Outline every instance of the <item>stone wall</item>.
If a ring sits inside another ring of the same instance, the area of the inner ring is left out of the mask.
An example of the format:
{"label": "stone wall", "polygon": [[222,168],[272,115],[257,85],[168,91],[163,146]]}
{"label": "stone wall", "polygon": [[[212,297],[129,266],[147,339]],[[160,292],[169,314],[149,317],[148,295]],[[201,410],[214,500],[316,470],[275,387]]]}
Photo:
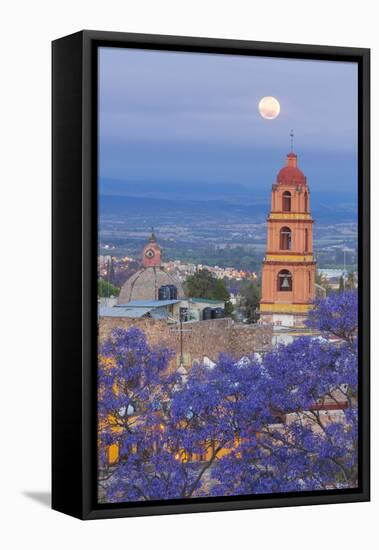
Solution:
{"label": "stone wall", "polygon": [[[228,318],[186,323],[183,324],[183,354],[185,366],[189,366],[195,361],[202,361],[205,356],[215,362],[220,353],[227,353],[237,358],[259,351],[267,351],[271,348],[272,334],[272,327],[268,325],[246,325],[234,322]],[[114,328],[125,328],[136,327],[145,332],[149,344],[153,346],[158,345],[175,349],[176,355],[172,362],[172,367],[178,366],[180,357],[180,339],[179,324],[170,325],[164,320],[157,320],[149,318],[137,319],[131,319],[119,317],[101,317],[99,321],[99,338],[100,342],[104,341]]]}

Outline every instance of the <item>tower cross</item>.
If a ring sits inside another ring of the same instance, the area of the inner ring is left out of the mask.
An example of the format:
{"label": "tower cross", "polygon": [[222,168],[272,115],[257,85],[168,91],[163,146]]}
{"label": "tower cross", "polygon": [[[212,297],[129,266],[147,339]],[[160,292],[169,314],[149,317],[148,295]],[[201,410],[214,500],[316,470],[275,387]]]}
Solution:
{"label": "tower cross", "polygon": [[291,129],[290,134],[291,151],[291,153],[293,153],[293,149],[294,137],[294,133],[293,129]]}

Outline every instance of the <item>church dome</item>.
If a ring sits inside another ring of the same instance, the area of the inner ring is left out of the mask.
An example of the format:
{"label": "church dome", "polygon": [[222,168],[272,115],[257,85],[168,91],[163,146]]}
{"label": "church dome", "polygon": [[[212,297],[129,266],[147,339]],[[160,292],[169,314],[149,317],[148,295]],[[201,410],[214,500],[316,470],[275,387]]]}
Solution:
{"label": "church dome", "polygon": [[134,300],[144,300],[149,301],[154,300],[158,300],[158,294],[160,286],[169,285],[175,285],[177,289],[178,297],[184,297],[184,292],[181,283],[178,279],[166,271],[161,267],[147,267],[139,270],[126,281],[122,287],[118,299],[118,304],[122,305]]}
{"label": "church dome", "polygon": [[118,305],[123,305],[131,301],[140,300],[150,301],[159,299],[159,291],[160,287],[168,285],[174,285],[177,289],[177,293],[178,297],[184,297],[184,292],[180,280],[170,273],[166,271],[162,265],[161,256],[161,249],[157,242],[157,239],[152,230],[151,235],[143,249],[142,254],[142,259],[143,267],[130,277],[124,284],[121,289],[118,299]]}
{"label": "church dome", "polygon": [[291,184],[293,183],[302,185],[306,185],[306,178],[302,171],[297,167],[297,155],[292,152],[287,155],[287,161],[286,165],[280,170],[277,176],[277,184]]}

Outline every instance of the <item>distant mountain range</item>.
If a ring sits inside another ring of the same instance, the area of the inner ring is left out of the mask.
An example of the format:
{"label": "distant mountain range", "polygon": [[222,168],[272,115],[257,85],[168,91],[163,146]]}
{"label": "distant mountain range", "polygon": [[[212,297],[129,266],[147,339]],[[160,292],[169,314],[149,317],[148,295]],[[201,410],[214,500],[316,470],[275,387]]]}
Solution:
{"label": "distant mountain range", "polygon": [[[170,182],[138,182],[132,183],[109,179],[101,181],[101,191],[99,203],[100,216],[108,216],[120,218],[144,214],[148,216],[160,217],[168,214],[178,217],[178,222],[182,217],[197,216],[208,216],[214,218],[231,218],[243,221],[258,222],[265,220],[269,209],[270,193],[271,189],[265,189],[258,193],[242,185],[236,184],[215,184],[192,182],[177,184]],[[354,222],[357,218],[357,204],[353,193],[342,193],[331,190],[325,193],[311,192],[311,208],[313,217],[320,223],[329,223]]]}
{"label": "distant mountain range", "polygon": [[110,179],[101,179],[101,194],[110,195],[136,197],[142,197],[176,199],[181,199],[186,198],[194,200],[206,200],[210,198],[215,198],[215,191],[218,198],[241,200],[243,198],[251,197],[252,193],[248,188],[240,184],[228,184],[224,183],[214,184],[194,182],[188,182],[179,184],[172,182],[125,182],[120,180]]}

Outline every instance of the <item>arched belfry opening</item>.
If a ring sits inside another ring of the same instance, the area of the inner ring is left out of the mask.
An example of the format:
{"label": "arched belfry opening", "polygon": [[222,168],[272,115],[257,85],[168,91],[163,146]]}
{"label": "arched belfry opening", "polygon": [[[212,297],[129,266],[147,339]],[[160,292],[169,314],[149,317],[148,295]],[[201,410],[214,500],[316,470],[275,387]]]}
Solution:
{"label": "arched belfry opening", "polygon": [[290,212],[291,210],[291,194],[289,191],[285,191],[282,196],[282,210],[285,212]]}
{"label": "arched belfry opening", "polygon": [[283,250],[291,250],[292,240],[292,232],[290,228],[286,226],[285,226],[281,228],[280,233],[280,249]]}
{"label": "arched belfry opening", "polygon": [[282,292],[283,291],[292,291],[293,289],[293,280],[292,274],[289,270],[285,269],[282,269],[278,274],[277,281],[277,285],[278,291]]}

